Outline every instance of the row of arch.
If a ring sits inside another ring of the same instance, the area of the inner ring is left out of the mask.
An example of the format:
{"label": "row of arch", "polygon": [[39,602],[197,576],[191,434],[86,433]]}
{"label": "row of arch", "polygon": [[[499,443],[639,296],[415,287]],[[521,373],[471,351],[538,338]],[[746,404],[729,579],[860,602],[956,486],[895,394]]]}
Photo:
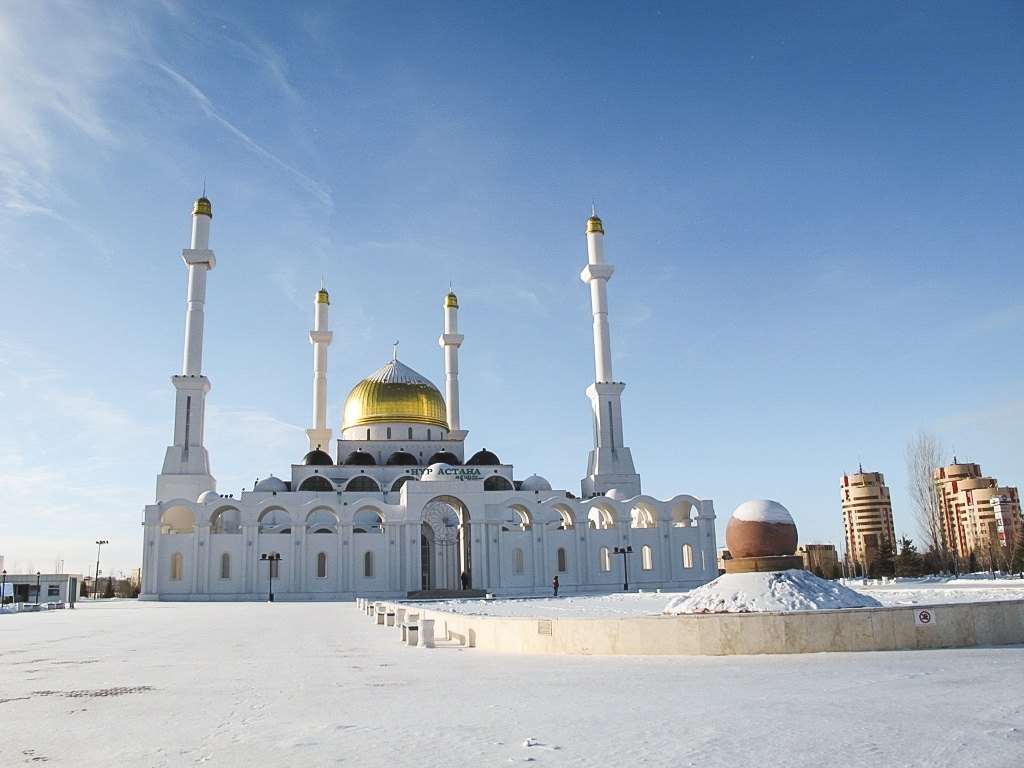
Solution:
{"label": "row of arch", "polygon": [[[384,488],[381,483],[368,475],[358,475],[346,481],[339,481],[338,484],[323,475],[314,474],[300,482],[297,490],[301,492],[350,492],[379,493],[386,489],[392,492],[398,492],[405,483],[414,478],[414,475],[402,475],[394,480],[388,489]],[[514,490],[514,484],[501,475],[493,475],[484,479],[484,491],[507,491]]]}
{"label": "row of arch", "polygon": [[[499,523],[504,531],[529,531],[536,525],[551,529],[570,530],[581,524],[593,529],[612,529],[618,527],[620,518],[625,523],[625,509],[618,510],[605,502],[596,499],[576,505],[553,501],[531,506],[517,502],[508,503],[501,509],[498,520],[491,519],[487,522]],[[309,533],[333,533],[339,529],[341,518],[335,510],[327,506],[318,506],[302,516],[290,512],[281,505],[271,504],[260,510],[255,520],[261,533],[291,533],[295,526],[304,525]],[[182,503],[171,505],[162,512],[160,522],[163,533],[194,533],[196,517],[191,506]],[[629,511],[628,528],[657,528],[665,504],[641,498],[633,501]],[[386,512],[376,505],[364,504],[352,515],[351,522],[355,533],[382,533],[386,520]],[[242,533],[243,513],[238,507],[226,505],[214,509],[209,518],[211,533]],[[691,514],[696,500],[678,499],[671,506],[671,522],[673,526],[688,527],[694,524]]]}
{"label": "row of arch", "polygon": [[[449,451],[441,450],[432,454],[422,466],[428,466],[440,463],[456,466],[498,466],[501,462],[494,453],[483,448],[471,456],[463,465],[459,457]],[[349,466],[377,466],[378,462],[371,453],[358,449],[349,453],[338,465]],[[414,455],[401,449],[390,454],[383,463],[388,466],[421,466],[420,460]],[[334,461],[329,454],[319,448],[306,454],[301,463],[308,466],[312,465],[321,466],[333,465]],[[386,429],[386,439],[393,440],[392,427]],[[408,427],[408,438],[413,440],[413,427]],[[428,441],[433,436],[428,432]],[[366,440],[370,439],[369,429]]]}

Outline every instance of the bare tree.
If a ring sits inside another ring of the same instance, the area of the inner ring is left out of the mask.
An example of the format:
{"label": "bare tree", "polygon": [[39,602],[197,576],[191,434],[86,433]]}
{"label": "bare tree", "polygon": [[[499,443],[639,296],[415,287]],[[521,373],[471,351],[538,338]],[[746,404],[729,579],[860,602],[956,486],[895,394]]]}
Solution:
{"label": "bare tree", "polygon": [[917,435],[908,442],[905,455],[910,495],[919,532],[927,549],[938,554],[944,568],[949,558],[949,544],[946,539],[938,490],[934,480],[934,470],[942,465],[942,453],[938,439],[934,434],[922,429]]}

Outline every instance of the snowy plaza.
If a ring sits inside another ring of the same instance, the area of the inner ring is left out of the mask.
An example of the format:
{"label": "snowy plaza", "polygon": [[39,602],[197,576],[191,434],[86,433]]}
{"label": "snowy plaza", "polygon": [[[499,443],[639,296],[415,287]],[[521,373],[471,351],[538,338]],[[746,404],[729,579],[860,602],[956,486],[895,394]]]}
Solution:
{"label": "snowy plaza", "polygon": [[[1018,684],[1024,646],[952,650],[719,657],[630,657],[499,654],[442,643],[432,650],[401,645],[393,629],[378,627],[351,603],[175,603],[83,600],[76,609],[0,616],[0,763],[81,766],[396,766],[417,765],[490,766],[526,763],[542,766],[682,765],[1017,766],[1024,748],[1024,693]],[[644,594],[489,602],[489,611],[505,609],[512,615],[612,615],[657,613],[671,596]],[[952,585],[887,585],[865,590],[886,605],[1021,598],[1024,583],[979,581]]]}

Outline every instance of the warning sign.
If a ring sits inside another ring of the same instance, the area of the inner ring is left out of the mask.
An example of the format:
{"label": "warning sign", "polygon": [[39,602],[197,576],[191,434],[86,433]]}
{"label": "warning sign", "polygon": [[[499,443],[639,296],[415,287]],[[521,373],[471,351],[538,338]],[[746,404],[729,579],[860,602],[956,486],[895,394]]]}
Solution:
{"label": "warning sign", "polygon": [[936,623],[936,615],[934,609],[928,608],[926,609],[918,609],[915,613],[915,626],[934,626]]}

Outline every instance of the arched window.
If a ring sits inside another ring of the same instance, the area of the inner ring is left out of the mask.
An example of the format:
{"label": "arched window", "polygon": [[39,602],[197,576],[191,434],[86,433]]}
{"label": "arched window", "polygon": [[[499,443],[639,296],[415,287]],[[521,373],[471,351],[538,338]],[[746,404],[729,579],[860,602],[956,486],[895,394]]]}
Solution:
{"label": "arched window", "polygon": [[317,567],[316,574],[318,578],[327,578],[327,557],[326,553],[322,552],[317,555]]}
{"label": "arched window", "polygon": [[507,478],[497,475],[493,475],[493,476],[486,478],[484,482],[484,491],[509,491],[514,490],[513,484],[509,482]]}
{"label": "arched window", "polygon": [[231,573],[231,561],[230,554],[226,553],[221,554],[220,567],[220,579],[230,579]]}
{"label": "arched window", "polygon": [[644,545],[641,550],[642,562],[642,569],[648,571],[653,570],[653,553],[652,548],[648,545]]}
{"label": "arched window", "polygon": [[392,429],[391,427],[387,427],[386,434],[386,439],[390,440],[391,438],[392,440]]}
{"label": "arched window", "polygon": [[524,559],[523,550],[519,548],[514,548],[512,552],[512,568],[514,574],[524,574]]}
{"label": "arched window", "polygon": [[567,555],[566,550],[563,546],[557,549],[556,555],[557,567],[558,572],[563,573],[567,573]]}
{"label": "arched window", "polygon": [[602,546],[599,553],[600,561],[600,568],[601,572],[611,572],[611,554],[609,548],[606,546]]}
{"label": "arched window", "polygon": [[688,569],[693,567],[693,550],[691,544],[684,544],[682,547],[682,559],[683,567]]}
{"label": "arched window", "polygon": [[183,565],[183,557],[181,553],[175,553],[171,555],[170,564],[170,579],[173,581],[179,581],[182,579]]}
{"label": "arched window", "polygon": [[371,578],[374,576],[374,560],[372,551],[367,551],[364,555],[364,577]]}
{"label": "arched window", "polygon": [[408,439],[411,440],[413,439],[413,428],[409,426],[408,431]]}
{"label": "arched window", "polygon": [[320,475],[312,475],[301,482],[298,491],[330,492],[334,491],[334,486],[328,479]]}
{"label": "arched window", "polygon": [[348,482],[345,488],[346,491],[367,492],[380,492],[380,487],[374,479],[365,475],[358,475]]}

